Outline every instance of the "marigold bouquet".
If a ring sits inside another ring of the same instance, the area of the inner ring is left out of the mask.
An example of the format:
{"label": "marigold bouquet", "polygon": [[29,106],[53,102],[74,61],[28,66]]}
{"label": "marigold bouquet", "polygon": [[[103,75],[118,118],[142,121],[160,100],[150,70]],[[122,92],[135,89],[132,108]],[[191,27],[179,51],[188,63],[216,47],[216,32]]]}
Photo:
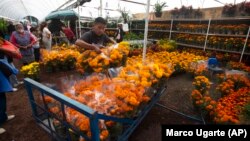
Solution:
{"label": "marigold bouquet", "polygon": [[209,78],[207,78],[204,76],[199,76],[195,77],[195,79],[193,83],[194,87],[195,85],[195,89],[196,89],[202,93],[202,94],[206,94],[205,93],[210,87],[210,83],[208,79]]}
{"label": "marigold bouquet", "polygon": [[87,73],[98,72],[106,72],[108,68],[115,67],[117,67],[125,65],[129,51],[129,44],[126,42],[122,42],[117,46],[113,46],[107,47],[103,49],[101,54],[97,54],[96,52],[91,50],[87,50],[80,55],[77,60],[77,67],[78,71],[82,73],[87,72]]}
{"label": "marigold bouquet", "polygon": [[44,50],[41,51],[42,57],[42,62],[41,62],[45,67],[48,71],[53,71],[51,70],[59,69],[64,70],[71,69],[75,68],[76,59],[80,54],[79,52],[74,50],[68,49],[62,49],[60,50],[54,50],[50,51]]}
{"label": "marigold bouquet", "polygon": [[23,66],[20,71],[21,71],[22,74],[26,77],[33,78],[31,79],[37,80],[39,79],[40,67],[38,62],[33,62],[35,63],[32,63],[28,65]]}

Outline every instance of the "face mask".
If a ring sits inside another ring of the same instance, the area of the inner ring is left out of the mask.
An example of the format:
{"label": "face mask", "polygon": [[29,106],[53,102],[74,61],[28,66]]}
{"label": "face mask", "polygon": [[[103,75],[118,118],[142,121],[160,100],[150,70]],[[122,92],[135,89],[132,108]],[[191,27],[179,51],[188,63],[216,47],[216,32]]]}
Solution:
{"label": "face mask", "polygon": [[19,29],[18,31],[19,33],[23,33],[25,31],[23,29]]}

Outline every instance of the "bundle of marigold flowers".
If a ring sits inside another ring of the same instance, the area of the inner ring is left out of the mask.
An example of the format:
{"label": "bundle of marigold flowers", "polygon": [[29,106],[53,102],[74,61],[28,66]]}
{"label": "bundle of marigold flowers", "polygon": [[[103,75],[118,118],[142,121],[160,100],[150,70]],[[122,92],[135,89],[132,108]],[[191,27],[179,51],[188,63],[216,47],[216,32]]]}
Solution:
{"label": "bundle of marigold flowers", "polygon": [[201,92],[201,94],[205,94],[205,92],[207,92],[207,91],[210,87],[210,83],[208,79],[209,78],[207,78],[204,76],[199,76],[195,77],[195,79],[193,83],[193,85],[196,87],[194,88]]}
{"label": "bundle of marigold flowers", "polygon": [[39,79],[40,67],[38,62],[33,62],[35,63],[32,63],[28,65],[22,66],[21,70],[20,70],[22,74],[26,77],[32,78],[33,79],[37,79],[35,80]]}
{"label": "bundle of marigold flowers", "polygon": [[80,54],[79,52],[74,50],[68,49],[63,49],[61,50],[54,50],[50,51],[44,50],[41,51],[42,57],[42,59],[41,64],[49,71],[56,68],[59,69],[71,69],[75,67],[76,61],[78,57]]}
{"label": "bundle of marigold flowers", "polygon": [[87,73],[98,72],[106,72],[107,70],[108,69],[112,67],[119,67],[125,65],[128,53],[129,53],[129,44],[126,42],[122,42],[117,45],[119,46],[113,46],[107,47],[103,49],[101,54],[97,54],[95,51],[91,50],[87,50],[85,51],[78,57],[77,62],[77,70],[82,73],[87,72]]}

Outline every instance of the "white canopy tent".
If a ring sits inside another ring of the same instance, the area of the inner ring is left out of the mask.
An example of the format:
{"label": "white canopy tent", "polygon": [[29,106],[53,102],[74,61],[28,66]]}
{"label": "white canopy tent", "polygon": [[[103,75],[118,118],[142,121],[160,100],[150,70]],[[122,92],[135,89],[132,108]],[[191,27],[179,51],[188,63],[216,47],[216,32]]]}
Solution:
{"label": "white canopy tent", "polygon": [[[120,14],[118,10],[122,9],[123,10],[124,9],[130,13],[130,14],[141,13],[146,13],[147,4],[147,0],[92,0],[91,2],[85,3],[83,7],[80,8],[80,14],[81,16],[90,17],[97,17],[101,15],[104,17],[108,16],[107,15],[107,13],[109,17],[115,17],[120,16]],[[203,8],[220,7],[230,3],[239,3],[245,1],[250,1],[248,0],[150,0],[150,7],[149,12],[153,12],[153,6],[157,1],[162,2],[166,2],[168,6],[163,9],[166,10],[170,10],[175,8],[175,7],[179,8],[183,5],[187,6],[191,6],[191,4],[193,8]],[[60,8],[64,8],[68,5],[64,5],[66,6]],[[75,1],[77,0],[72,0]]]}
{"label": "white canopy tent", "polygon": [[[55,10],[59,8],[63,9],[68,5],[78,0],[0,0],[0,16],[2,16],[17,20],[19,20],[27,16],[35,16],[38,20],[42,21],[50,12]],[[81,7],[79,11],[80,12],[80,16],[91,17],[96,17],[101,15],[104,17],[108,16],[111,17],[116,17],[121,15],[117,10],[125,8],[130,14],[141,13],[146,13],[146,8],[147,0],[93,0],[84,4],[84,7]],[[202,8],[217,7],[222,6],[227,3],[239,3],[245,1],[245,0],[150,0],[150,4],[151,6],[149,10],[151,13],[153,10],[152,4],[153,5],[158,1],[163,2],[167,2],[168,6],[163,9],[166,10],[170,10],[176,7],[180,8],[183,5],[188,6],[192,5],[194,9],[199,7]],[[137,4],[139,3],[143,3],[146,5]],[[77,13],[79,10],[75,9]],[[102,4],[99,3],[102,2]]]}
{"label": "white canopy tent", "polygon": [[57,8],[61,5],[65,3],[68,0],[1,0],[0,3],[0,16],[4,16],[13,19],[18,20],[18,21],[27,16],[33,16],[37,18],[39,21],[44,20],[44,19],[49,13]]}
{"label": "white canopy tent", "polygon": [[[80,16],[91,17],[93,18],[99,16],[105,17],[107,16],[112,17],[116,17],[120,15],[119,10],[126,10],[132,13],[145,13],[145,20],[146,20],[145,24],[144,41],[143,56],[143,60],[145,59],[146,55],[147,36],[148,32],[147,33],[148,27],[148,18],[149,12],[153,10],[152,6],[157,2],[167,2],[167,7],[163,10],[170,10],[176,7],[179,8],[183,5],[187,6],[191,6],[194,8],[202,8],[219,7],[224,5],[230,3],[236,4],[248,0],[92,0],[90,2],[85,3],[83,7],[78,7],[78,9],[73,9],[76,10]],[[19,20],[27,16],[33,16],[40,20],[44,20],[45,17],[52,11],[57,9],[72,8],[72,4],[78,0],[1,0],[0,5],[0,16],[2,16],[14,19]]]}

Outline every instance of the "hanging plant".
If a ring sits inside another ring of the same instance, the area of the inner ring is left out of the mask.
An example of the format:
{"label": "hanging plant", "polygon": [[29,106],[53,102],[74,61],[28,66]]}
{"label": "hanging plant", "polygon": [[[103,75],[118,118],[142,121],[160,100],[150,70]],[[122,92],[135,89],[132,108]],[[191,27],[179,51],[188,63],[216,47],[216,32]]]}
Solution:
{"label": "hanging plant", "polygon": [[129,19],[129,15],[128,10],[127,12],[125,8],[122,10],[120,10],[121,15],[121,19],[122,18],[124,23],[128,23]]}
{"label": "hanging plant", "polygon": [[162,15],[162,11],[163,7],[167,6],[166,5],[166,2],[164,2],[160,3],[158,0],[157,2],[154,6],[154,10],[156,18],[157,17],[161,17]]}

